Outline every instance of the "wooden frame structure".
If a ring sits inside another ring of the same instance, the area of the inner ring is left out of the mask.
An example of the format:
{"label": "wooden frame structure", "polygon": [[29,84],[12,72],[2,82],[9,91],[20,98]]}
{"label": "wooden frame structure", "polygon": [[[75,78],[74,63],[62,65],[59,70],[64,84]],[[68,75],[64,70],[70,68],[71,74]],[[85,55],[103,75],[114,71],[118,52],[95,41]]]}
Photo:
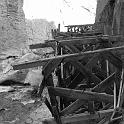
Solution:
{"label": "wooden frame structure", "polygon": [[[43,44],[30,45],[30,49],[35,49],[39,48],[52,47],[56,53],[54,57],[42,59],[37,61],[24,63],[13,65],[13,69],[16,70],[36,67],[43,66],[43,72],[44,78],[40,86],[39,92],[39,96],[41,96],[43,91],[44,87],[48,88],[50,98],[50,102],[46,97],[45,103],[49,109],[53,117],[54,118],[46,119],[42,122],[45,124],[106,124],[118,124],[123,121],[124,92],[124,75],[123,60],[124,46],[118,46],[124,41],[124,37],[119,35],[111,36],[103,35],[103,33],[98,31],[99,30],[97,24],[94,25],[75,25],[67,26],[67,32],[60,32],[60,27],[58,27],[58,30],[53,30],[52,32],[54,40],[47,41]],[[56,74],[58,81],[56,86],[55,86],[52,73]],[[92,28],[96,26],[97,28]]]}

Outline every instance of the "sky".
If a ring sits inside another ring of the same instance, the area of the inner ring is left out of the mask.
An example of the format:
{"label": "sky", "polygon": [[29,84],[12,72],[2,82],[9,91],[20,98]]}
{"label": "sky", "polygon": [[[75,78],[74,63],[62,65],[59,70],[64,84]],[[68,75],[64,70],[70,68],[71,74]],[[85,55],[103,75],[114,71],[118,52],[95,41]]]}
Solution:
{"label": "sky", "polygon": [[60,23],[62,27],[68,25],[75,25],[86,24],[90,24],[94,23],[95,18],[96,6],[96,0],[24,0],[24,4],[23,8],[25,13],[26,18],[29,19],[45,19],[49,21],[54,21],[56,26]]}

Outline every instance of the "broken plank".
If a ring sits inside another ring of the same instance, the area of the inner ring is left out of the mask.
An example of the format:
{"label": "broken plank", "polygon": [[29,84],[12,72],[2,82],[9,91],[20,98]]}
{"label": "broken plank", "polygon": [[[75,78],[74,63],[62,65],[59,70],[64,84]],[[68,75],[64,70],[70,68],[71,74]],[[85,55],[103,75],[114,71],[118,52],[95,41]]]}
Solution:
{"label": "broken plank", "polygon": [[14,70],[16,70],[30,68],[41,66],[46,62],[48,62],[48,61],[53,59],[54,60],[69,58],[76,57],[80,57],[90,55],[92,55],[96,53],[100,53],[107,52],[111,51],[111,52],[116,50],[120,50],[118,51],[123,50],[124,50],[124,46],[122,46],[118,47],[108,48],[102,49],[91,51],[83,52],[71,54],[67,54],[55,57],[47,58],[31,62],[30,62],[19,64],[12,65]]}
{"label": "broken plank", "polygon": [[[90,113],[86,114],[84,113],[72,115],[73,116],[67,116],[61,117],[62,124],[73,123],[77,124],[75,123],[79,122],[83,122],[82,123],[84,122],[84,124],[86,120],[87,121],[94,119],[101,119],[106,116],[109,117],[110,117],[114,110],[112,109],[108,109],[110,110],[104,110],[96,112],[98,113],[92,114],[88,114]],[[54,118],[48,118],[50,119],[45,119],[43,120],[43,124],[58,124],[56,123]]]}
{"label": "broken plank", "polygon": [[[115,73],[112,74],[107,78],[104,80],[99,84],[93,88],[92,89],[91,91],[95,92],[93,91],[98,92],[103,92],[106,88],[107,87],[113,83],[112,80],[114,80]],[[72,113],[76,110],[81,106],[86,103],[84,100],[79,99],[77,100],[67,107],[61,111],[62,116],[63,115]]]}
{"label": "broken plank", "polygon": [[105,102],[109,103],[113,103],[113,95],[99,93],[95,92],[91,92],[85,91],[82,92],[82,90],[76,90],[65,88],[61,88],[55,87],[57,88],[49,87],[48,88],[51,92],[53,94],[59,96],[66,97],[74,99],[81,99],[87,101],[96,101],[103,102],[107,103]]}

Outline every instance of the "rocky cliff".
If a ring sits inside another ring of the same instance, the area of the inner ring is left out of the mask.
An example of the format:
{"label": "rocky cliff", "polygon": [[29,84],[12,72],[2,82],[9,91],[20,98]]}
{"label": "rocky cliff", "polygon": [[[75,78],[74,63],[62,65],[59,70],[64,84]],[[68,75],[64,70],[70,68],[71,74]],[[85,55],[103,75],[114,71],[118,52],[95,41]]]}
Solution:
{"label": "rocky cliff", "polygon": [[124,0],[97,0],[97,4],[96,17],[96,23],[99,22],[101,22],[105,24],[104,26],[104,30],[105,34],[114,35],[124,35],[124,13],[123,15],[124,11]]}
{"label": "rocky cliff", "polygon": [[54,22],[48,22],[47,20],[43,19],[34,19],[30,20],[26,19],[26,27],[28,39],[27,42],[28,46],[30,44],[42,43],[45,41],[43,40],[48,40],[52,39],[51,29],[55,29],[55,27]]}
{"label": "rocky cliff", "polygon": [[11,55],[16,54],[20,54],[21,49],[24,48],[26,40],[26,31],[25,20],[25,16],[23,10],[23,0],[0,0],[0,52],[5,54],[6,53]]}

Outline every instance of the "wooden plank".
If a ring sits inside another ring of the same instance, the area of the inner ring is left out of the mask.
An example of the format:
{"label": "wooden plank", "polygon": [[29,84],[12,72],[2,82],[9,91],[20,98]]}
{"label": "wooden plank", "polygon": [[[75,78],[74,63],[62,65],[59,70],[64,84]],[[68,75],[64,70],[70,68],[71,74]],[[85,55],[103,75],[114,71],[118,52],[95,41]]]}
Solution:
{"label": "wooden plank", "polygon": [[115,51],[117,51],[124,50],[124,46],[121,46],[119,47],[108,48],[102,49],[91,51],[83,52],[71,54],[67,54],[60,56],[48,58],[43,59],[31,62],[30,62],[19,64],[12,65],[14,70],[16,70],[30,68],[41,66],[45,65],[43,64],[47,62],[49,62],[47,61],[54,59],[52,60],[57,60],[61,59],[70,58],[77,57],[75,58],[85,56],[92,55],[96,53],[100,53],[112,51],[110,52]]}
{"label": "wooden plank", "polygon": [[67,115],[72,113],[78,109],[79,107],[80,109],[80,106],[84,105],[88,102],[87,101],[81,100],[77,100],[71,104],[60,112],[61,116]]}
{"label": "wooden plank", "polygon": [[104,91],[108,86],[109,88],[109,84],[110,86],[113,82],[112,81],[116,79],[114,78],[116,73],[114,73],[112,74],[104,80],[97,85],[91,90],[95,92],[101,92],[99,93],[104,92]]}
{"label": "wooden plank", "polygon": [[53,112],[52,107],[50,103],[46,97],[44,98],[44,102],[48,108],[52,115],[53,116],[54,115]]}
{"label": "wooden plank", "polygon": [[[48,47],[52,47],[55,48],[56,43],[54,42],[49,42],[47,43],[41,43],[29,45],[29,48],[32,49],[44,48]],[[54,46],[55,47],[53,47],[53,46]]]}
{"label": "wooden plank", "polygon": [[55,87],[57,88],[49,87],[48,88],[51,92],[53,94],[59,96],[66,97],[74,99],[80,99],[88,101],[94,101],[104,102],[107,103],[105,102],[109,103],[107,102],[112,103],[114,102],[113,99],[113,95],[103,94],[104,93],[90,92],[86,91],[82,92],[81,90],[74,90],[66,88],[61,88]]}
{"label": "wooden plank", "polygon": [[124,98],[123,99],[124,95],[124,69],[122,69],[121,77],[120,84],[119,93],[118,98],[117,107],[122,107],[123,102]]}
{"label": "wooden plank", "polygon": [[[48,89],[49,94],[50,98],[50,100],[52,107],[52,112],[55,119],[57,123],[58,124],[62,124],[60,117],[59,111],[58,108],[58,104],[56,98],[57,97],[53,94],[52,94],[51,90]],[[47,78],[46,81],[48,86],[52,86],[53,88],[54,85],[52,75],[51,73]]]}
{"label": "wooden plank", "polygon": [[100,56],[100,54],[95,54],[88,62],[86,65],[86,68],[89,68],[90,71],[92,67],[97,65],[95,64],[97,63]]}
{"label": "wooden plank", "polygon": [[[92,91],[95,92],[93,91],[98,92],[103,92],[106,88],[107,87],[113,83],[112,80],[114,80],[115,73],[114,73],[111,75],[106,79],[101,82],[101,83],[94,87],[91,91]],[[76,110],[81,106],[86,103],[85,102],[84,100],[77,99],[79,100],[77,100],[70,105],[68,107],[61,111],[62,116],[63,115],[72,113]]]}
{"label": "wooden plank", "polygon": [[104,36],[93,36],[85,37],[85,36],[81,38],[75,38],[74,40],[74,38],[66,40],[62,40],[58,41],[62,44],[66,44],[68,43],[75,44],[96,44],[101,43],[105,41],[114,42],[123,42],[124,41],[124,37],[119,35],[115,36],[106,36],[102,35]]}
{"label": "wooden plank", "polygon": [[71,60],[69,62],[77,68],[87,79],[87,76],[89,80],[94,83],[97,84],[101,81],[98,77],[93,74],[86,68],[85,69],[85,65],[84,67],[80,62],[69,59]]}
{"label": "wooden plank", "polygon": [[67,37],[71,38],[69,37],[77,37],[88,36],[101,35],[102,35],[102,33],[97,31],[95,32],[96,31],[92,31],[85,33],[71,32],[61,32],[56,34],[60,36],[65,36],[65,38]]}
{"label": "wooden plank", "polygon": [[50,60],[44,67],[42,72],[46,79],[47,79],[48,76],[53,72],[55,68],[57,68],[60,63],[61,63],[62,59],[58,59],[60,60]]}
{"label": "wooden plank", "polygon": [[[87,121],[94,119],[101,119],[106,116],[109,117],[110,117],[112,113],[114,110],[113,109],[109,109],[109,110],[98,111],[97,113],[93,114],[84,114],[86,113],[76,114],[71,116],[67,116],[61,117],[62,124],[73,123],[77,124],[78,122],[82,122],[82,124],[85,120],[89,120]],[[57,124],[54,119],[55,118],[48,118],[50,119],[45,119],[43,120],[43,124]]]}
{"label": "wooden plank", "polygon": [[66,44],[66,47],[71,49],[72,53],[79,53],[80,52],[74,45],[70,44]]}
{"label": "wooden plank", "polygon": [[120,69],[122,68],[122,62],[120,58],[116,56],[112,53],[110,52],[106,52],[108,53],[102,53],[104,57],[105,58],[116,67]]}

